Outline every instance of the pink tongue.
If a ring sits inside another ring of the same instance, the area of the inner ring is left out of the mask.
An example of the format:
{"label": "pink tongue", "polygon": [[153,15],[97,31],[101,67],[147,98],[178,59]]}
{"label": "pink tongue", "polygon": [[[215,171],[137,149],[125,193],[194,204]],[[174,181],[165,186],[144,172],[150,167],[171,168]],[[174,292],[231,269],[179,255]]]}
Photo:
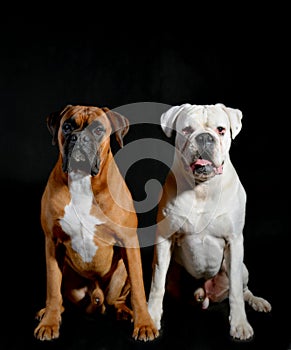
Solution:
{"label": "pink tongue", "polygon": [[209,164],[213,164],[211,162],[205,159],[199,159],[193,164],[198,165],[199,165],[203,166]]}
{"label": "pink tongue", "polygon": [[[194,163],[193,163],[191,167],[192,167],[192,171],[194,169],[196,165],[204,166],[209,164],[211,165],[213,164],[209,161],[205,159],[199,159]],[[215,172],[217,173],[215,174],[222,174],[223,170],[223,166],[222,165],[217,168],[214,168]]]}

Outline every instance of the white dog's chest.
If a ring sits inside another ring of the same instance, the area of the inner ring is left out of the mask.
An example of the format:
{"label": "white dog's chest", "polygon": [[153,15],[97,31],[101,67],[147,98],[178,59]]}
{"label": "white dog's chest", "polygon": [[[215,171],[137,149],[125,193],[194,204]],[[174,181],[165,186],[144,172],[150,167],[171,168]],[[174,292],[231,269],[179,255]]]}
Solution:
{"label": "white dog's chest", "polygon": [[164,215],[170,230],[170,235],[175,232],[188,233],[196,235],[204,234],[205,235],[209,234],[220,238],[225,232],[225,226],[227,222],[221,220],[221,216],[226,216],[226,212],[221,212],[219,196],[213,196],[209,195],[209,199],[206,201],[201,201],[195,194],[193,190],[189,190],[182,193],[173,200],[169,202],[163,210]]}
{"label": "white dog's chest", "polygon": [[174,202],[169,203],[164,210],[168,227],[168,232],[175,233],[176,243],[175,251],[174,255],[176,260],[185,267],[190,274],[197,278],[209,278],[217,274],[221,266],[227,236],[231,229],[231,221],[226,213],[221,213],[219,209],[219,199],[206,201],[202,203],[193,196],[193,191],[189,191],[184,193],[176,198]]}
{"label": "white dog's chest", "polygon": [[192,235],[186,234],[178,238],[178,243],[175,247],[174,256],[176,261],[180,264],[184,266],[191,275],[198,279],[203,277],[207,279],[216,275],[220,269],[223,257],[225,242],[223,239],[206,234]]}

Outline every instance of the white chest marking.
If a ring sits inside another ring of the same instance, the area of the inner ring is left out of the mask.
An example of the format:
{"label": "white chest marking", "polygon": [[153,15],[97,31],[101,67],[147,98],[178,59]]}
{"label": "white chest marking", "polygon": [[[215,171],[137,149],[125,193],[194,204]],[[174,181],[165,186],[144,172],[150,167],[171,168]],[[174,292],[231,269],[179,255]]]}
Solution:
{"label": "white chest marking", "polygon": [[65,215],[60,221],[63,231],[71,237],[72,248],[81,256],[84,262],[91,262],[98,248],[94,242],[94,234],[96,225],[104,223],[96,217],[90,214],[93,201],[93,193],[91,187],[91,176],[82,176],[78,173],[72,172],[69,176],[69,188],[71,196],[71,201],[65,208]]}

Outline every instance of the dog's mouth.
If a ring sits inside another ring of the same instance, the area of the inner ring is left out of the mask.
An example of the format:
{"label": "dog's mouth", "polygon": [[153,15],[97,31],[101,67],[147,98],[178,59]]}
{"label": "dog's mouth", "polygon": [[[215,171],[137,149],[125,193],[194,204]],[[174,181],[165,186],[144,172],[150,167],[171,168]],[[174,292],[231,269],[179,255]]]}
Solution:
{"label": "dog's mouth", "polygon": [[200,178],[204,178],[206,179],[215,175],[217,175],[222,174],[223,170],[223,164],[218,167],[214,167],[216,166],[210,160],[204,159],[200,157],[194,161],[194,162],[190,164],[191,169],[194,175]]}
{"label": "dog's mouth", "polygon": [[87,159],[83,160],[85,159],[80,160],[80,158],[71,157],[67,171],[68,173],[74,171],[80,171],[84,173],[92,176],[96,176],[97,175],[99,170],[99,166],[98,161],[96,156],[92,163]]}
{"label": "dog's mouth", "polygon": [[66,155],[64,158],[63,163],[63,171],[66,173],[75,172],[73,171],[81,172],[87,175],[95,176],[99,173],[100,160],[97,154],[93,152],[90,152],[89,154],[85,152],[81,149],[77,147],[77,148],[72,151],[70,155]]}
{"label": "dog's mouth", "polygon": [[[101,142],[105,131],[99,122],[94,121],[84,128],[77,129],[77,130],[70,128],[69,132],[63,131],[65,136],[62,155],[63,155],[63,170],[65,173],[76,172],[80,172],[86,175],[96,176],[99,171],[101,161],[100,157],[101,147]],[[72,124],[64,124],[68,126]]]}

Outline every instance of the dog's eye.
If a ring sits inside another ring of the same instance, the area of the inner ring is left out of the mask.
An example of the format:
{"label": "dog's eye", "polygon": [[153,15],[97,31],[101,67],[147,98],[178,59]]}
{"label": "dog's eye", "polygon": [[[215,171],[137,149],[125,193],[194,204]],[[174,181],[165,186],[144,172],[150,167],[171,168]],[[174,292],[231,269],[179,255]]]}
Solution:
{"label": "dog's eye", "polygon": [[94,133],[97,135],[101,135],[103,133],[104,129],[102,127],[98,127],[94,129]]}
{"label": "dog's eye", "polygon": [[62,128],[63,132],[65,135],[70,133],[73,129],[72,125],[68,123],[64,123],[66,124],[63,124]]}
{"label": "dog's eye", "polygon": [[189,135],[189,134],[193,133],[194,130],[193,129],[191,126],[188,126],[182,129],[182,133],[185,135]]}
{"label": "dog's eye", "polygon": [[220,135],[224,135],[226,130],[224,129],[226,128],[220,126],[216,128],[218,129],[217,130]]}

